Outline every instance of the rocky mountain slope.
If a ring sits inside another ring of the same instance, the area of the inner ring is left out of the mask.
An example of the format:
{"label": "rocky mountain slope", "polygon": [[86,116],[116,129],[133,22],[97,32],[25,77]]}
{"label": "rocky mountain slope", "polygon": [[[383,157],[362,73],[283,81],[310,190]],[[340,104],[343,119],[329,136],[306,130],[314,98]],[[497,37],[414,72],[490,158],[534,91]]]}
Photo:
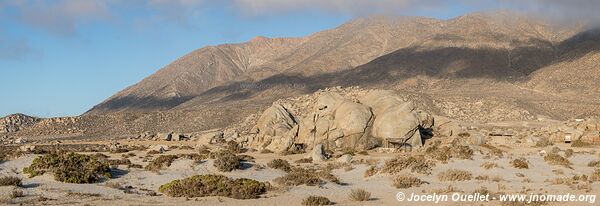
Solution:
{"label": "rocky mountain slope", "polygon": [[510,12],[472,14],[448,20],[413,17],[371,17],[357,19],[335,28],[300,38],[272,38],[258,37],[249,42],[206,47],[188,54],[140,82],[116,94],[79,117],[45,119],[25,129],[12,134],[17,136],[70,135],[91,137],[136,135],[147,131],[187,133],[228,127],[256,117],[278,100],[312,94],[322,89],[331,87],[392,90],[402,97],[410,99],[422,109],[435,115],[471,122],[486,122],[519,120],[584,118],[600,115],[600,96],[597,65],[600,45],[600,34],[595,30],[586,30],[581,25],[555,26],[543,21]]}
{"label": "rocky mountain slope", "polygon": [[[477,13],[448,20],[414,17],[371,17],[357,19],[333,29],[320,32],[301,38],[271,38],[258,37],[249,42],[206,47],[193,52],[179,59],[140,82],[118,93],[90,110],[87,114],[98,114],[122,111],[130,112],[162,110],[170,109],[201,95],[210,89],[219,86],[226,86],[236,82],[257,82],[282,75],[286,76],[305,77],[348,71],[365,64],[387,71],[381,74],[370,69],[365,69],[367,74],[359,73],[355,75],[365,76],[360,81],[368,83],[377,81],[374,75],[385,75],[399,66],[407,67],[411,72],[394,72],[390,79],[415,73],[436,74],[443,73],[438,76],[481,77],[503,78],[522,77],[551,62],[558,51],[555,46],[575,33],[573,28],[555,27],[538,20],[509,12]],[[346,85],[356,83],[355,81],[345,81]],[[300,82],[306,84],[311,82]]]}

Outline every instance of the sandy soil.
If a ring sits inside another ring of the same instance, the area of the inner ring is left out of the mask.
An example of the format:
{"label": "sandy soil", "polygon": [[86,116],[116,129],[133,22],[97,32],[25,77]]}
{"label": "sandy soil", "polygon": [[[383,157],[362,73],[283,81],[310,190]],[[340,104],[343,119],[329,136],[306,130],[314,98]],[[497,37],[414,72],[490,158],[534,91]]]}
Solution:
{"label": "sandy soil", "polygon": [[[575,175],[591,175],[596,168],[586,165],[591,161],[600,159],[599,146],[584,148],[573,148],[569,145],[560,143],[544,148],[536,148],[525,141],[515,142],[513,138],[505,137],[492,137],[488,143],[504,151],[502,157],[490,155],[488,150],[479,146],[472,145],[475,154],[472,159],[463,160],[453,159],[447,163],[437,163],[429,175],[406,172],[429,183],[423,185],[406,189],[398,189],[393,186],[392,175],[379,173],[371,177],[365,178],[363,173],[371,166],[364,162],[376,161],[380,167],[388,160],[397,155],[409,155],[422,153],[424,148],[411,153],[379,153],[375,150],[369,151],[369,155],[357,155],[353,157],[352,169],[348,171],[342,167],[332,171],[344,184],[327,183],[320,186],[307,186],[283,187],[272,184],[277,187],[258,199],[240,200],[222,197],[186,198],[173,198],[159,193],[158,187],[173,180],[200,174],[220,174],[237,178],[242,177],[271,182],[276,178],[285,175],[283,171],[272,169],[265,166],[271,159],[282,158],[292,162],[307,155],[303,154],[283,156],[275,154],[262,154],[258,152],[249,152],[245,154],[255,157],[255,162],[246,162],[247,169],[224,173],[218,172],[210,159],[197,162],[187,159],[178,159],[169,167],[157,173],[135,168],[120,166],[113,169],[114,178],[103,182],[94,184],[71,184],[55,181],[50,174],[29,178],[22,172],[23,168],[29,166],[37,154],[26,154],[14,159],[0,163],[0,176],[17,176],[23,179],[23,187],[0,186],[0,204],[49,205],[227,205],[300,205],[303,198],[312,195],[326,196],[337,205],[428,205],[434,203],[426,202],[399,202],[396,198],[398,191],[407,194],[436,194],[452,185],[459,194],[470,194],[483,186],[493,193],[500,192],[510,194],[521,193],[596,195],[600,195],[600,182],[582,183],[578,185],[552,184],[551,180],[558,178],[569,178]],[[572,165],[572,169],[561,166],[549,165],[539,154],[540,150],[551,151],[553,147],[558,147],[562,156],[566,149],[574,149],[574,155],[568,158]],[[488,180],[449,181],[441,181],[436,177],[439,173],[453,168],[469,171],[475,176],[489,176]],[[364,189],[372,193],[372,200],[365,202],[353,202],[348,197],[350,190],[356,188]],[[157,145],[161,144],[197,146],[195,142],[167,142],[122,140],[121,145]],[[496,200],[488,202],[440,202],[439,205],[514,205]],[[134,163],[144,166],[148,164],[147,160],[158,157],[145,158],[147,150],[132,151],[136,156],[128,158]],[[518,169],[511,166],[510,160],[523,156],[529,163],[529,169]],[[548,202],[543,204],[552,205],[599,205],[597,199],[593,204],[588,202]],[[165,152],[166,154],[194,153],[198,150],[176,149]],[[129,192],[109,187],[105,184],[116,182],[128,188]],[[24,190],[24,197],[11,198],[10,193],[16,189]],[[497,163],[497,168],[485,169],[480,165],[486,162]],[[120,159],[123,153],[103,153],[114,159]],[[301,167],[307,167],[314,163],[292,164]],[[333,159],[316,165],[323,166],[329,162],[337,162]],[[110,142],[86,142],[96,144],[107,144]]]}

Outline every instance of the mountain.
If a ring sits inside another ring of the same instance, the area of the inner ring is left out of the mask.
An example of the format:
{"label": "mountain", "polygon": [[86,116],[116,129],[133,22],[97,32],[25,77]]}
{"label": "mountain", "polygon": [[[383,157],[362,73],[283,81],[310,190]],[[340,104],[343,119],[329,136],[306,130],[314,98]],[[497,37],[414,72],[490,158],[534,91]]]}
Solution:
{"label": "mountain", "polygon": [[[91,109],[72,124],[63,127],[86,134],[111,135],[138,134],[145,131],[169,131],[192,132],[224,127],[240,122],[265,109],[274,101],[308,94],[327,87],[351,87],[356,86],[379,89],[393,89],[434,114],[462,120],[477,121],[529,120],[541,117],[562,119],[600,115],[598,65],[600,39],[597,30],[587,30],[583,24],[557,25],[527,15],[505,11],[470,14],[447,20],[417,17],[376,16],[356,19],[335,28],[299,38],[277,38],[257,37],[248,42],[205,47],[185,55],[154,74],[114,95]],[[24,131],[23,135],[44,133],[45,125],[36,130]]]}

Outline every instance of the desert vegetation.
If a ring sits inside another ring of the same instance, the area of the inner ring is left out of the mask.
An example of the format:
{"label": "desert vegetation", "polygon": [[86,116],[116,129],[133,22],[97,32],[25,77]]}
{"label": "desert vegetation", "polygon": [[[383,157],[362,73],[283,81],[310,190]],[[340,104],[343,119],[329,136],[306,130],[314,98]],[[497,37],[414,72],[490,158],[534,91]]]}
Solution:
{"label": "desert vegetation", "polygon": [[178,158],[177,156],[173,155],[162,155],[158,157],[150,162],[145,168],[145,170],[156,172],[158,172],[163,169],[170,166],[174,160]]}
{"label": "desert vegetation", "polygon": [[442,181],[464,181],[471,180],[473,177],[472,173],[468,171],[456,169],[450,169],[448,170],[447,170],[438,174],[438,179]]}
{"label": "desert vegetation", "polygon": [[30,166],[23,169],[24,173],[29,174],[29,177],[34,177],[49,172],[54,174],[55,180],[70,183],[93,183],[97,182],[103,178],[111,178],[112,176],[110,168],[108,164],[100,161],[96,158],[92,156],[73,153],[53,153],[35,158]]}
{"label": "desert vegetation", "polygon": [[295,167],[287,174],[281,177],[274,179],[274,182],[278,183],[282,185],[291,186],[305,185],[310,186],[314,186],[319,185],[327,181],[334,183],[339,184],[341,183],[339,179],[334,175],[330,171],[321,169],[322,170],[299,168],[300,167]]}
{"label": "desert vegetation", "polygon": [[0,177],[0,186],[15,186],[19,187],[22,186],[22,180],[20,178],[12,176],[3,176],[5,177]]}
{"label": "desert vegetation", "polygon": [[305,206],[316,206],[331,205],[332,203],[328,198],[321,196],[310,196],[302,200],[302,205]]}
{"label": "desert vegetation", "polygon": [[267,192],[267,184],[255,180],[243,178],[237,179],[233,179],[220,175],[197,175],[187,178],[173,181],[164,185],[160,186],[159,191],[169,196],[176,197],[189,197],[187,198],[198,197],[217,196],[228,197],[238,199],[255,199]]}
{"label": "desert vegetation", "polygon": [[355,201],[369,201],[371,198],[371,193],[365,190],[361,189],[353,189],[350,191],[349,198],[350,200]]}
{"label": "desert vegetation", "polygon": [[417,187],[421,185],[427,183],[416,177],[405,174],[401,174],[403,175],[398,175],[393,178],[393,185],[397,188],[404,188]]}
{"label": "desert vegetation", "polygon": [[286,160],[280,159],[275,159],[266,164],[268,165],[267,166],[273,169],[278,169],[286,172],[290,172],[291,170],[291,165]]}
{"label": "desert vegetation", "polygon": [[569,168],[571,168],[571,164],[572,164],[569,160],[563,157],[556,153],[550,153],[545,156],[544,157],[544,161],[551,165],[556,165],[563,166]]}
{"label": "desert vegetation", "polygon": [[514,159],[510,162],[511,164],[514,168],[523,169],[528,169],[529,167],[529,165],[526,159],[521,157],[522,158],[518,158]]}

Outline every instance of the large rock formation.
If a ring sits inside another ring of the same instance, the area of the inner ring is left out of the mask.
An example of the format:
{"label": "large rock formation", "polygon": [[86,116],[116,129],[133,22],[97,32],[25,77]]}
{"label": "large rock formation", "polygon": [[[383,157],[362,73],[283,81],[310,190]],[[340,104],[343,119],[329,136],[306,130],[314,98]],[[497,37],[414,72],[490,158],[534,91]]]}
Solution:
{"label": "large rock formation", "polygon": [[417,110],[413,103],[405,100],[390,91],[375,90],[355,99],[345,97],[336,92],[317,92],[314,102],[300,102],[296,104],[304,105],[304,110],[297,111],[294,115],[289,108],[295,105],[286,106],[277,102],[262,113],[255,126],[250,132],[251,137],[247,138],[249,146],[259,149],[267,149],[277,152],[281,152],[290,148],[295,144],[300,144],[307,148],[311,148],[322,143],[327,149],[351,148],[361,150],[368,149],[376,146],[380,146],[382,141],[393,142],[410,145],[416,148],[423,145],[421,130],[434,126],[433,117],[424,111]]}
{"label": "large rock formation", "polygon": [[13,114],[7,116],[0,119],[0,133],[4,133],[15,132],[19,131],[23,129],[31,126],[38,122],[40,119],[35,117],[29,116],[22,114]]}

